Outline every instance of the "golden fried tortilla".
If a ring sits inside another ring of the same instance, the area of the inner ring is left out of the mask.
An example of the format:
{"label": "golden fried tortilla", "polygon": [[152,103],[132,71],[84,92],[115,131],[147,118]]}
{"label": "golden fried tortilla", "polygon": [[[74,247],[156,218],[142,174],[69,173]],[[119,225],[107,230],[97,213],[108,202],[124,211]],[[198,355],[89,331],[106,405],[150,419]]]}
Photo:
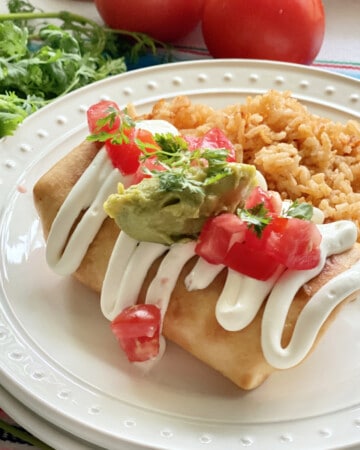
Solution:
{"label": "golden fried tortilla", "polygon": [[[242,389],[252,389],[260,385],[275,369],[265,361],[261,348],[261,323],[263,307],[251,324],[241,331],[231,332],[224,330],[218,323],[215,317],[215,305],[225,280],[225,271],[219,274],[212,284],[207,289],[188,292],[184,284],[184,278],[195,261],[190,261],[185,267],[175,287],[165,318],[163,332],[166,337],[231,380]],[[52,223],[60,206],[82,173],[92,160],[100,148],[97,143],[83,142],[55,165],[37,182],[34,188],[34,201],[41,220],[45,237],[47,237]],[[100,292],[110,255],[119,231],[114,221],[108,217],[104,223],[89,249],[79,268],[74,275],[80,282],[94,290]],[[353,265],[360,257],[360,245],[356,244],[351,250],[329,258],[323,271],[297,293],[288,316],[283,337],[283,345],[288,344],[299,313],[317,290],[329,280]],[[319,333],[318,340],[334,319],[342,305],[356,296],[347,299],[333,311]],[[149,273],[141,291],[139,302],[144,301],[147,287],[157,269],[155,263]]]}

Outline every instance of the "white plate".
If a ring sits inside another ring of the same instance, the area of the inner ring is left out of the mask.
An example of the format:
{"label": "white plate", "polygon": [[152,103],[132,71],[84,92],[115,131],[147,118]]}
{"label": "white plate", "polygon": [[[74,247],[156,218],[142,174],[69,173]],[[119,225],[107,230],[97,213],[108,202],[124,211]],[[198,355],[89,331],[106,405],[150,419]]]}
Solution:
{"label": "white plate", "polygon": [[321,449],[360,443],[360,302],[349,305],[309,359],[297,368],[276,374],[256,391],[244,393],[172,344],[159,366],[146,377],[142,377],[127,364],[109,330],[109,324],[101,315],[97,296],[69,278],[61,278],[50,272],[44,260],[44,244],[38,219],[32,203],[31,188],[39,176],[86,135],[85,112],[87,107],[101,98],[112,98],[123,104],[133,102],[142,113],[158,99],[187,93],[193,100],[219,106],[243,100],[248,94],[260,93],[272,88],[282,90],[289,89],[314,112],[341,120],[360,116],[360,82],[322,71],[294,65],[257,61],[214,60],[171,64],[132,72],[97,83],[63,98],[26,120],[14,136],[0,141],[0,282],[0,351],[1,384],[14,396],[41,417],[74,435],[108,449],[116,449],[125,441],[154,448],[181,449],[229,449],[247,447],[254,449]]}
{"label": "white plate", "polygon": [[[84,441],[80,440],[64,431],[57,428],[27,408],[20,402],[6,391],[0,387],[0,400],[1,408],[9,415],[20,425],[26,427],[27,431],[31,432],[35,436],[55,449],[62,450],[90,450],[90,444]],[[95,447],[91,445],[91,450],[101,450],[101,447]],[[127,448],[123,447],[123,450],[128,450]]]}

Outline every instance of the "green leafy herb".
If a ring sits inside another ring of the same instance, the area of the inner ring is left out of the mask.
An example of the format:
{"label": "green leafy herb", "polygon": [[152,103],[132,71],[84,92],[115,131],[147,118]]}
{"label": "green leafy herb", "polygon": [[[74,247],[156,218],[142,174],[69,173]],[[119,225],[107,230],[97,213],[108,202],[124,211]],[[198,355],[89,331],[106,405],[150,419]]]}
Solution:
{"label": "green leafy herb", "polygon": [[259,239],[260,239],[265,228],[271,221],[271,216],[268,215],[268,211],[265,207],[263,201],[252,208],[246,209],[239,209],[237,212],[239,216],[242,220],[248,224],[248,228],[254,229],[253,230]]}
{"label": "green leafy herb", "polygon": [[0,14],[0,74],[1,118],[7,121],[1,125],[0,137],[11,134],[25,117],[58,97],[76,89],[107,77],[127,71],[126,60],[133,61],[148,52],[155,54],[159,46],[167,47],[142,33],[135,33],[122,30],[114,30],[103,27],[94,21],[83,16],[65,11],[55,12],[45,12],[37,9],[25,0],[10,0],[8,3],[9,13]]}
{"label": "green leafy herb", "polygon": [[[129,142],[129,137],[125,130],[129,130],[135,126],[134,122],[130,116],[126,112],[126,110],[122,112],[115,108],[110,106],[107,110],[107,115],[102,118],[98,119],[96,123],[96,128],[101,131],[96,131],[87,137],[87,140],[94,142],[103,142],[110,141],[115,144],[120,144]],[[104,127],[113,128],[115,122],[118,117],[120,118],[120,123],[119,128],[111,131],[105,131],[101,129]]]}
{"label": "green leafy herb", "polygon": [[159,182],[159,190],[164,192],[179,191],[187,191],[194,194],[199,193],[201,194],[202,191],[201,186],[203,184],[195,179],[189,177],[184,171],[180,170],[170,170],[166,171],[162,171],[158,172]]}
{"label": "green leafy herb", "polygon": [[[119,111],[115,108],[110,106],[108,109],[108,114],[103,118],[98,119],[96,125],[97,128],[100,129],[103,127],[107,126],[111,128],[113,127],[116,120],[119,115]],[[102,142],[112,138],[113,134],[105,132],[103,132],[99,133],[93,134],[89,140],[94,140]]]}
{"label": "green leafy herb", "polygon": [[28,96],[25,98],[19,98],[14,92],[10,92],[4,95],[0,94],[0,136],[11,135],[22,121],[30,114],[38,109],[39,105],[43,105],[43,100],[33,96]]}
{"label": "green leafy herb", "polygon": [[[221,179],[229,175],[231,170],[227,161],[228,151],[225,149],[197,149],[193,151],[189,151],[186,141],[180,136],[176,136],[170,134],[155,135],[155,140],[161,149],[144,156],[145,157],[156,157],[161,164],[176,173],[176,179],[183,180],[180,184],[184,184],[192,183],[192,189],[197,190],[199,185],[203,184],[204,186],[216,183]],[[165,172],[161,171],[155,174],[160,178],[161,186],[165,185],[169,190],[169,183],[167,179],[165,183],[161,179],[169,177]],[[175,184],[173,183],[173,188],[175,191]]]}
{"label": "green leafy herb", "polygon": [[154,138],[158,145],[160,146],[161,150],[158,155],[158,159],[164,162],[168,161],[169,163],[173,159],[179,159],[179,155],[189,150],[186,141],[180,136],[176,136],[170,133],[160,134],[156,133]]}
{"label": "green leafy herb", "polygon": [[305,220],[311,220],[311,219],[313,215],[313,206],[307,203],[300,203],[296,199],[289,207],[285,212],[285,217],[290,217],[297,218]]}
{"label": "green leafy herb", "polygon": [[[238,216],[245,222],[247,223],[249,228],[252,228],[255,233],[260,239],[266,226],[270,223],[272,219],[270,215],[268,215],[268,211],[265,207],[263,201],[254,207],[249,209],[242,208],[237,211]],[[299,203],[296,199],[283,214],[282,216],[290,218],[296,218],[304,220],[311,220],[313,213],[313,209],[312,205],[305,203]]]}
{"label": "green leafy herb", "polygon": [[228,150],[224,149],[206,149],[201,153],[201,157],[206,159],[208,164],[207,173],[207,177],[205,183],[207,185],[212,184],[229,175],[231,171],[229,165],[227,161],[228,154]]}

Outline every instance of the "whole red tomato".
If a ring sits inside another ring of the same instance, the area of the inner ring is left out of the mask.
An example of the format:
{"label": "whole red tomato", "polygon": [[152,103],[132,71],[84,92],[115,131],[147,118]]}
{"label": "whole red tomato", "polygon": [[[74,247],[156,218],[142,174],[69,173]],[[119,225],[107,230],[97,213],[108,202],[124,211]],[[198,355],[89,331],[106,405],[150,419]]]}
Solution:
{"label": "whole red tomato", "polygon": [[324,8],[321,0],[207,0],[204,7],[202,26],[203,36],[209,51],[214,58],[247,58],[276,60],[308,64],[314,60],[320,49],[323,41],[325,26]]}
{"label": "whole red tomato", "polygon": [[188,34],[197,24],[201,19],[204,2],[204,0],[95,0],[95,4],[100,15],[106,24],[111,28],[142,32],[147,34],[156,39],[166,42],[172,42]]}

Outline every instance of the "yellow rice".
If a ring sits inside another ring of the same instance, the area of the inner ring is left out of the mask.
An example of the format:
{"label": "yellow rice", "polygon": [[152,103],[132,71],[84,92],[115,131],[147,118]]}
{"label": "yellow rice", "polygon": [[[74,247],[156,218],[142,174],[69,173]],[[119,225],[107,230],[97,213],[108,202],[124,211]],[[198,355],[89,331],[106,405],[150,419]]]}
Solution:
{"label": "yellow rice", "polygon": [[216,111],[210,106],[192,103],[188,97],[178,97],[170,101],[159,101],[153,108],[152,112],[144,117],[155,119],[165,119],[172,123],[183,133],[201,135],[213,127],[220,127],[236,147],[239,161],[254,164],[267,180],[269,189],[278,191],[283,198],[308,202],[324,211],[326,221],[345,219],[353,220],[360,229],[360,123],[355,120],[349,120],[346,124],[337,123],[310,113],[307,108],[291,96],[290,92],[269,91],[265,94],[247,98],[243,104],[235,104]]}

